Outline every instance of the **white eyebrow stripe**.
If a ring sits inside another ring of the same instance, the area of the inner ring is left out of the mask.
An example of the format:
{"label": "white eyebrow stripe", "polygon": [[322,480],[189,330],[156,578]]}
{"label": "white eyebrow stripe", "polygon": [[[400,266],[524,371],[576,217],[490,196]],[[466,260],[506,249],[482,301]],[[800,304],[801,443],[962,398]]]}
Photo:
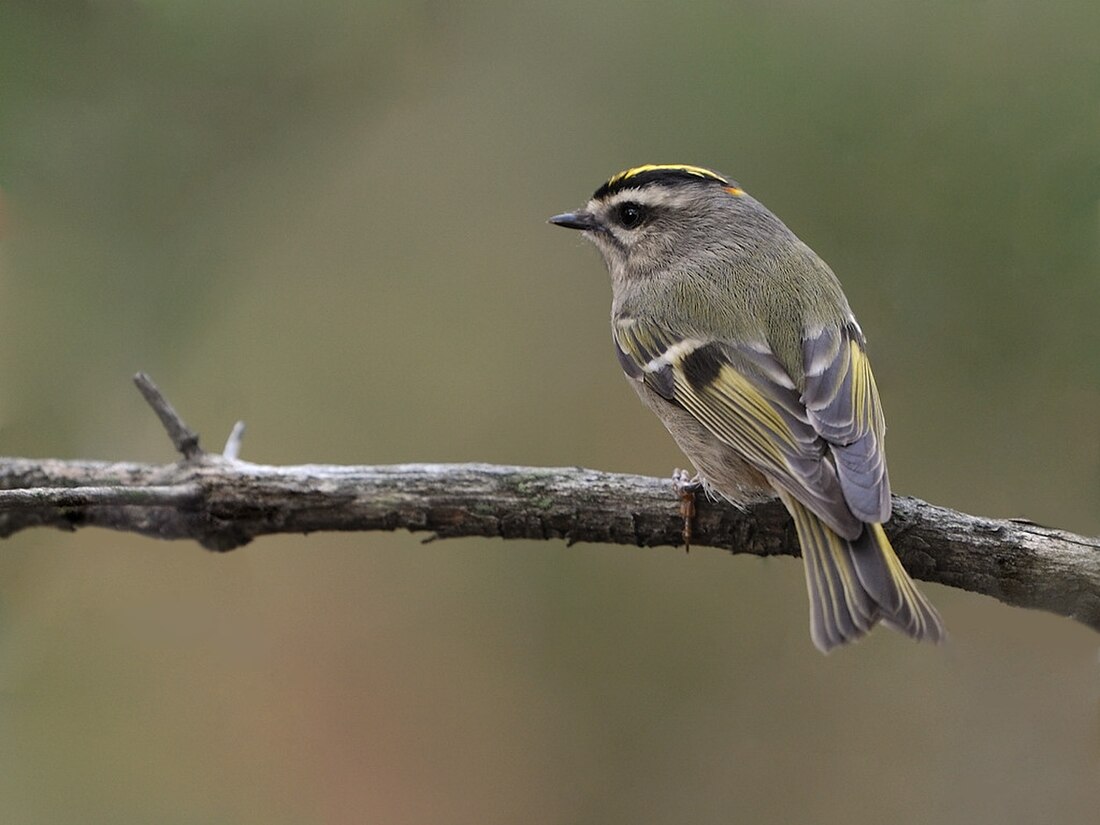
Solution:
{"label": "white eyebrow stripe", "polygon": [[651,207],[686,207],[695,201],[696,197],[694,193],[671,190],[665,187],[651,185],[637,188],[629,188],[618,191],[606,199],[593,199],[587,207],[591,210],[601,206],[605,209],[609,209],[623,202],[632,202]]}

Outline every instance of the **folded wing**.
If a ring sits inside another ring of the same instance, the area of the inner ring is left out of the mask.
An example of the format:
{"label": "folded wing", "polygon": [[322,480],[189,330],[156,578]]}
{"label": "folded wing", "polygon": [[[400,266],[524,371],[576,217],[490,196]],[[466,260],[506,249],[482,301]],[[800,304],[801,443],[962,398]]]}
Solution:
{"label": "folded wing", "polygon": [[837,327],[830,336],[825,329],[806,339],[807,366],[816,368],[801,391],[765,342],[736,342],[707,339],[678,332],[660,324],[632,318],[621,320],[615,327],[615,342],[623,369],[668,400],[677,403],[770,480],[778,488],[804,504],[843,538],[854,539],[861,534],[864,522],[878,522],[889,516],[889,491],[882,451],[882,418],[874,382],[860,339]]}

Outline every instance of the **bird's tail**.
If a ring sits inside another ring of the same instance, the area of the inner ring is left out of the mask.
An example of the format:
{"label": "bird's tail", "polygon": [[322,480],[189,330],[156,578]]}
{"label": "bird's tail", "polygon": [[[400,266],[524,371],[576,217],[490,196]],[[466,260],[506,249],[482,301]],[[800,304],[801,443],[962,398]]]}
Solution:
{"label": "bird's tail", "polygon": [[800,502],[782,492],[781,498],[794,519],[804,558],[810,606],[811,635],[815,645],[823,652],[863,637],[878,621],[917,640],[942,641],[946,634],[938,612],[916,587],[902,566],[880,524],[867,524],[859,538],[849,541],[839,536]]}

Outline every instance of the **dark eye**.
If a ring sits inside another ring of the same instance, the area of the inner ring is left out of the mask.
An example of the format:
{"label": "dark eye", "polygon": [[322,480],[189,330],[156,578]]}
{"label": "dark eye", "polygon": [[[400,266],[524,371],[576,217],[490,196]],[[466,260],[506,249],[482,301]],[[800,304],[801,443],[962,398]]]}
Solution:
{"label": "dark eye", "polygon": [[616,212],[617,222],[622,226],[628,229],[633,229],[642,224],[647,215],[646,209],[641,205],[635,202],[624,202],[618,206]]}

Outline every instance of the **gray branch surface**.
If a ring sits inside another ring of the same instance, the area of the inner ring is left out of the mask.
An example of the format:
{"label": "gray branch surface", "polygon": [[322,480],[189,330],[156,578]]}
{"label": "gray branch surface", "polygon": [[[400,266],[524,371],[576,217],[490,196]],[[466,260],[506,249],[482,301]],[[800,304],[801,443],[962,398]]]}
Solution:
{"label": "gray branch surface", "polygon": [[[242,428],[238,423],[225,455],[208,454],[147,378],[141,391],[160,416],[184,460],[166,465],[75,460],[0,458],[0,538],[31,527],[75,528],[95,526],[165,539],[192,539],[213,550],[228,551],[266,534],[326,531],[406,530],[429,533],[429,539],[470,536],[608,543],[650,547],[682,544],[680,501],[668,480],[574,468],[541,468],[476,464],[412,464],[381,466],[308,465],[271,467],[236,460]],[[914,577],[995,597],[1011,605],[1048,611],[1074,618],[1100,631],[1100,541],[1023,521],[979,518],[911,498],[894,497],[894,516],[886,528],[902,561]],[[692,543],[762,556],[799,554],[792,522],[777,500],[766,499],[740,509],[698,496]]]}

